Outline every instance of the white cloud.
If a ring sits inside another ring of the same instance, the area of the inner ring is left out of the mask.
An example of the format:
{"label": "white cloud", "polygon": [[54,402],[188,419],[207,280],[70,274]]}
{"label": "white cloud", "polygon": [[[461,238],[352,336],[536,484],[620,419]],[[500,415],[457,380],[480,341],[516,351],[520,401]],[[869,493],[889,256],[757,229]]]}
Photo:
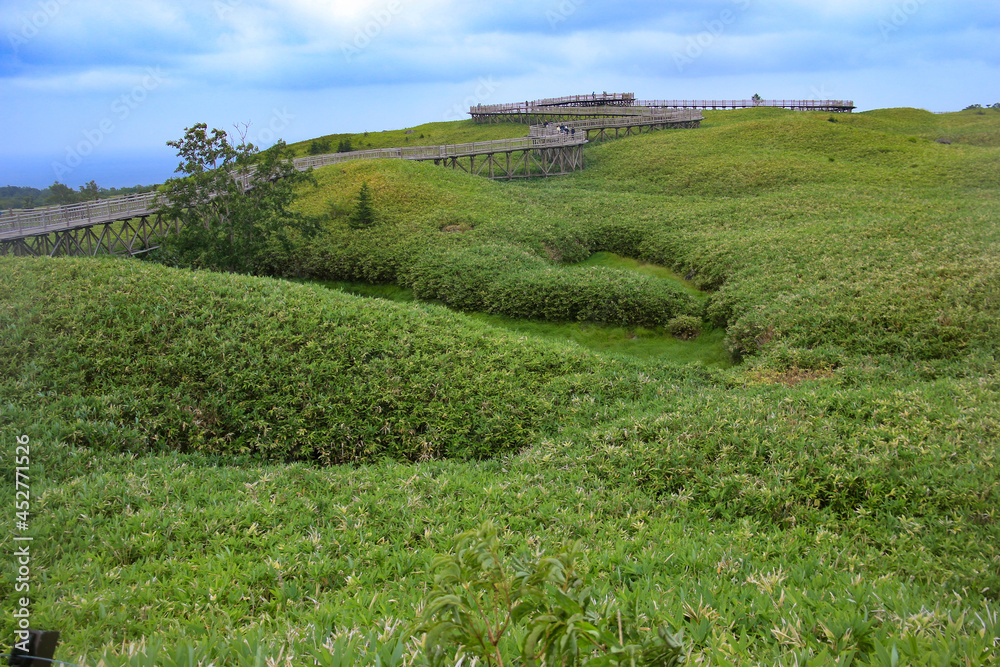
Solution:
{"label": "white cloud", "polygon": [[[481,81],[491,81],[489,101],[510,101],[604,89],[635,92],[640,98],[742,96],[757,91],[778,97],[813,96],[853,97],[864,108],[901,104],[947,109],[1000,94],[1000,4],[993,0],[675,0],[667,3],[650,0],[497,0],[491,3],[422,0],[3,0],[0,10],[0,124],[17,129],[0,151],[58,151],[107,113],[110,102],[138,86],[147,67],[160,67],[168,80],[155,100],[121,124],[105,147],[146,146],[152,137],[175,137],[183,127],[202,120],[223,123],[262,117],[286,106],[299,120],[294,128],[297,138],[378,124],[392,128],[440,118],[475,95]],[[680,70],[674,60],[694,43],[696,56]],[[41,27],[30,23],[43,5],[57,10],[39,19]],[[364,100],[367,113],[342,104],[345,99]],[[33,29],[30,39],[21,35],[26,21]],[[62,134],[46,146],[55,126]]]}

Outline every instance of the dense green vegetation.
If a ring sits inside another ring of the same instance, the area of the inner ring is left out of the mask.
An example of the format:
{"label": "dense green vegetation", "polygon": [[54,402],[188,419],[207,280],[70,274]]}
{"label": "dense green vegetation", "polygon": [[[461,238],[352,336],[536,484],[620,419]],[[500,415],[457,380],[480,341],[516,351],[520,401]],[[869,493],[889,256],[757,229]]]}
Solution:
{"label": "dense green vegetation", "polygon": [[92,180],[75,191],[68,186],[57,181],[45,189],[7,185],[0,188],[0,209],[21,208],[34,208],[39,206],[60,205],[71,204],[124,195],[149,192],[156,189],[156,185],[115,188],[107,188],[99,186]]}
{"label": "dense green vegetation", "polygon": [[[593,654],[645,641],[662,625],[681,632],[689,663],[787,665],[993,664],[1000,644],[1000,381],[996,356],[1000,339],[1000,113],[971,111],[940,115],[905,108],[840,116],[756,109],[710,113],[700,130],[656,133],[587,147],[587,171],[546,181],[498,183],[433,166],[397,161],[346,163],[318,170],[293,205],[323,226],[323,234],[269,247],[267,265],[288,278],[370,285],[371,293],[417,295],[410,302],[371,298],[287,280],[195,272],[140,262],[0,259],[0,362],[4,442],[27,433],[32,441],[33,624],[63,630],[60,658],[104,664],[421,664],[428,656],[458,662],[458,630],[422,640],[456,581],[484,581],[474,572],[443,578],[441,567],[468,547],[469,531],[490,521],[501,528],[491,548],[501,563],[574,562],[575,586],[535,583],[529,597],[555,619],[576,603],[594,626]],[[494,326],[495,313],[562,318],[566,328],[594,316],[633,331],[641,293],[660,299],[645,323],[726,332],[726,345],[741,363],[729,368],[599,353]],[[528,616],[493,645],[506,664],[520,664],[540,617]],[[364,182],[375,214],[372,227],[352,229],[351,215]]]}
{"label": "dense green vegetation", "polygon": [[297,157],[315,154],[410,146],[457,144],[508,138],[518,138],[527,135],[527,127],[521,124],[510,123],[483,125],[468,120],[457,122],[443,122],[429,123],[409,128],[358,133],[333,134],[289,145]]}
{"label": "dense green vegetation", "polygon": [[[622,326],[596,322],[528,320],[479,312],[467,312],[470,318],[504,329],[538,338],[560,342],[571,341],[589,349],[607,354],[621,353],[633,357],[667,360],[682,363],[702,362],[706,365],[728,367],[733,361],[723,346],[725,330],[721,328],[708,329],[696,318],[690,318],[698,323],[700,333],[693,337],[673,335],[667,327]],[[413,290],[389,284],[376,285],[349,281],[305,281],[352,294],[409,303],[416,299]],[[606,253],[599,253],[587,262],[607,266],[626,267],[659,276],[669,275],[675,284],[685,287],[694,295],[705,294],[685,285],[684,281],[678,280],[667,270]]]}

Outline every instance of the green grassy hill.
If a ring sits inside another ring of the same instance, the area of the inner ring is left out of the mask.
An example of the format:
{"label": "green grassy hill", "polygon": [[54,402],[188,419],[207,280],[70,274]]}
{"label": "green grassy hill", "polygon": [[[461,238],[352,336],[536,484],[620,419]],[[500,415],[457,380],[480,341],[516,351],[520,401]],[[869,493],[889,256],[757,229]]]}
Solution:
{"label": "green grassy hill", "polygon": [[313,154],[337,152],[339,147],[346,143],[350,143],[350,149],[354,151],[396,147],[458,144],[498,139],[519,138],[527,135],[529,129],[525,125],[514,123],[504,123],[489,125],[476,124],[471,120],[466,121],[426,123],[418,126],[396,130],[371,131],[360,133],[343,133],[327,135],[311,140],[294,143],[289,146],[297,157]]}
{"label": "green grassy hill", "polygon": [[[155,264],[118,261],[0,259],[0,363],[4,442],[31,438],[32,625],[63,631],[58,657],[89,665],[293,664],[423,664],[413,625],[429,601],[434,556],[451,550],[457,534],[489,520],[500,526],[502,554],[532,559],[580,539],[587,555],[579,574],[605,609],[618,609],[627,635],[667,624],[683,632],[689,664],[835,665],[941,664],[992,665],[1000,640],[1000,381],[997,361],[1000,314],[1000,112],[935,114],[905,108],[838,116],[756,109],[709,113],[699,130],[660,132],[586,147],[586,171],[543,181],[499,183],[427,164],[393,161],[346,163],[320,169],[295,206],[324,223],[323,235],[273,252],[278,273],[318,284],[177,270]],[[722,328],[737,364],[729,368],[599,353],[490,326],[484,314],[641,326],[665,325],[681,313]],[[324,289],[318,281],[355,281],[411,289],[418,300],[401,304]],[[366,181],[373,194],[378,224],[360,231],[347,224],[354,200]],[[613,253],[668,268],[663,273],[587,262],[596,253]],[[417,128],[430,141],[497,129],[459,123]],[[511,665],[527,629],[515,626],[499,648]],[[8,464],[4,497],[13,505],[14,473]],[[618,634],[615,614],[604,614],[605,631]],[[6,615],[0,633],[12,637],[15,622]],[[15,580],[15,564],[5,560],[4,580]],[[5,589],[4,603],[13,609],[19,593]]]}

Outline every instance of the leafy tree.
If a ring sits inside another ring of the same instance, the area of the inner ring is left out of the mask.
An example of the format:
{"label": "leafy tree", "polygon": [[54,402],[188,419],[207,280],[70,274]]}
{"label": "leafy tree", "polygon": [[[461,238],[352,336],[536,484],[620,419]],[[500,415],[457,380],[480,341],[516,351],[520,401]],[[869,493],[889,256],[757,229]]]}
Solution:
{"label": "leafy tree", "polygon": [[339,142],[337,152],[350,152],[354,150],[350,138],[346,138]]}
{"label": "leafy tree", "polygon": [[98,199],[100,195],[100,189],[94,180],[92,180],[84,185],[79,186],[80,196],[80,201],[94,201]]}
{"label": "leafy tree", "polygon": [[49,192],[48,200],[52,203],[61,205],[74,203],[77,199],[77,196],[73,189],[57,180],[48,188]]}
{"label": "leafy tree", "polygon": [[196,267],[244,273],[266,273],[271,250],[290,249],[292,229],[310,236],[316,231],[315,223],[289,210],[298,183],[315,181],[310,172],[301,173],[293,166],[291,152],[282,140],[266,151],[260,152],[256,146],[246,141],[246,127],[238,128],[240,142],[233,146],[226,131],[214,129],[209,133],[205,123],[186,128],[183,139],[168,142],[182,160],[176,171],[184,176],[168,179],[161,190],[169,203],[161,207],[161,212],[181,222],[182,232],[168,244],[176,263]]}
{"label": "leafy tree", "polygon": [[349,220],[349,226],[355,229],[359,229],[371,227],[375,222],[375,211],[373,207],[369,188],[367,182],[364,182],[361,187],[355,208]]}

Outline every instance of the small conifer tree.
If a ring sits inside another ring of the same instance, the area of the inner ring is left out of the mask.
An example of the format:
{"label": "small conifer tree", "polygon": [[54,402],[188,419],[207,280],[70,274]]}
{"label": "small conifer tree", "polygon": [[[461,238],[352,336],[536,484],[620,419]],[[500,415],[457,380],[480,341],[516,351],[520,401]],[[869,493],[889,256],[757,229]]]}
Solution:
{"label": "small conifer tree", "polygon": [[371,227],[375,221],[375,212],[372,204],[370,191],[367,182],[364,182],[359,192],[357,202],[353,213],[349,221],[350,228],[358,229]]}

